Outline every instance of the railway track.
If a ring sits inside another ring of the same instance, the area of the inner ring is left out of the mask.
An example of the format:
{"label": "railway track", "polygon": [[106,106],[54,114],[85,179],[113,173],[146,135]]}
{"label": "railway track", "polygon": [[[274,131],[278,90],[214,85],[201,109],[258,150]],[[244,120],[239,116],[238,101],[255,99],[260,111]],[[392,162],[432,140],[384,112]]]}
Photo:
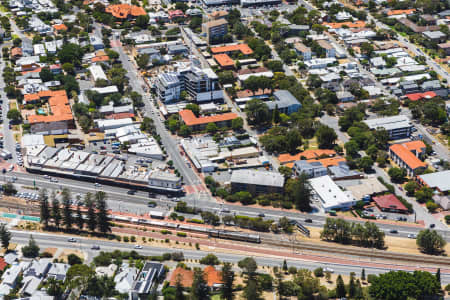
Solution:
{"label": "railway track", "polygon": [[338,245],[324,245],[322,242],[320,245],[308,242],[303,242],[295,241],[289,242],[267,237],[268,236],[261,236],[261,243],[268,245],[296,250],[303,250],[316,252],[326,254],[337,255],[356,256],[374,259],[378,259],[397,263],[401,261],[402,262],[414,263],[420,266],[426,265],[441,268],[445,266],[450,268],[450,257],[409,254],[394,252],[389,252],[381,250],[369,248],[346,247]]}

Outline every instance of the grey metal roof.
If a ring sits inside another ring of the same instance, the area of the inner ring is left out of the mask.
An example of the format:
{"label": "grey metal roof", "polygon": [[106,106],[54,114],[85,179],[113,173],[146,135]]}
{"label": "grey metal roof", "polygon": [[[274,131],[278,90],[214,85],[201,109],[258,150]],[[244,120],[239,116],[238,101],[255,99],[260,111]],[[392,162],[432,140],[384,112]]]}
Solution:
{"label": "grey metal roof", "polygon": [[284,183],[284,176],[279,173],[263,171],[247,170],[237,170],[233,171],[231,178],[231,182],[255,185],[280,187],[283,187]]}
{"label": "grey metal roof", "polygon": [[419,175],[419,176],[429,187],[438,189],[442,192],[445,192],[450,190],[450,179],[449,181],[450,174],[450,170],[446,170],[448,171],[437,172],[428,174]]}
{"label": "grey metal roof", "polygon": [[267,106],[272,110],[277,106],[279,107],[277,108],[283,108],[288,107],[292,105],[300,105],[301,107],[301,103],[287,90],[279,90],[273,93],[273,94],[275,98],[275,101],[266,102]]}

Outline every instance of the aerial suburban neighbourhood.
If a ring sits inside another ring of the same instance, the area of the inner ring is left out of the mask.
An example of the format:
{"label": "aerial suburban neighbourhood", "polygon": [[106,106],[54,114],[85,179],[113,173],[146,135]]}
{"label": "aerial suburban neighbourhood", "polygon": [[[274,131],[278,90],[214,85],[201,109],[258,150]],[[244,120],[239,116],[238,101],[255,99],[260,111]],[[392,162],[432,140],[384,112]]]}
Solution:
{"label": "aerial suburban neighbourhood", "polygon": [[433,0],[172,0],[141,0],[123,1],[95,0],[2,0],[0,6],[0,299],[54,300],[67,299],[155,299],[168,300],[297,299],[301,300],[350,299],[397,300],[450,299],[450,134],[450,2]]}

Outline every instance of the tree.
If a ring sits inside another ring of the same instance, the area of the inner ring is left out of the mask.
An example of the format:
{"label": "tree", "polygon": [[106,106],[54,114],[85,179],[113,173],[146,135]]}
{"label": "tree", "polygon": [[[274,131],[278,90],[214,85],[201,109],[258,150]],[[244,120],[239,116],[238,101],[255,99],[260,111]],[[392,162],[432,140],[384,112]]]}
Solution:
{"label": "tree", "polygon": [[280,113],[278,107],[278,105],[276,105],[275,108],[272,113],[272,121],[275,125],[276,124],[280,123],[281,119],[280,117]]}
{"label": "tree", "polygon": [[396,300],[419,299],[434,299],[440,293],[441,287],[435,276],[428,272],[422,271],[414,271],[412,274],[404,271],[391,271],[378,276],[372,275],[373,279],[369,288],[369,294],[373,299]]}
{"label": "tree", "polygon": [[73,222],[72,212],[71,207],[71,203],[72,199],[71,198],[70,191],[68,188],[64,188],[61,193],[62,197],[63,207],[63,222],[67,230],[71,229]]}
{"label": "tree", "polygon": [[360,149],[358,143],[353,139],[351,139],[351,140],[345,143],[344,146],[347,155],[353,157],[357,156]]}
{"label": "tree", "polygon": [[30,258],[34,258],[38,256],[39,254],[40,249],[37,245],[32,235],[30,235],[30,239],[29,240],[28,245],[24,246],[21,250],[24,257]]}
{"label": "tree", "polygon": [[136,22],[135,24],[139,27],[143,29],[147,28],[147,27],[149,23],[149,17],[146,13],[145,15],[141,15],[136,18]]}
{"label": "tree", "polygon": [[439,283],[440,285],[441,283],[441,272],[440,268],[438,268],[436,273],[435,275],[436,279]]}
{"label": "tree", "polygon": [[111,231],[111,227],[108,215],[108,211],[106,201],[106,193],[102,191],[98,191],[95,195],[96,204],[97,212],[97,220],[98,228],[101,233],[105,234]]}
{"label": "tree", "polygon": [[278,168],[278,172],[284,176],[285,180],[290,179],[288,178],[292,177],[293,172],[292,168],[282,165]]}
{"label": "tree", "polygon": [[55,192],[53,191],[51,196],[52,202],[52,218],[55,225],[58,230],[60,225],[61,219],[60,204],[57,198],[56,197]]}
{"label": "tree", "polygon": [[178,134],[183,137],[187,137],[191,135],[192,131],[191,127],[188,126],[184,124],[182,125],[181,125],[179,129]]}
{"label": "tree", "polygon": [[9,230],[7,228],[5,224],[0,224],[0,234],[1,244],[3,248],[7,250],[9,246],[11,238],[11,234]]}
{"label": "tree", "polygon": [[218,128],[216,124],[212,122],[210,123],[208,123],[206,127],[206,131],[211,134],[213,134],[217,132],[218,130]]}
{"label": "tree", "polygon": [[363,268],[361,272],[361,280],[364,280],[362,281],[366,280],[365,269]]}
{"label": "tree", "polygon": [[372,54],[374,50],[374,48],[372,44],[367,42],[363,42],[365,43],[362,43],[360,49],[361,47],[361,52],[369,57],[371,57]]}
{"label": "tree", "polygon": [[323,125],[318,128],[316,134],[319,144],[319,148],[324,149],[329,149],[333,148],[333,146],[337,138],[337,136],[333,128]]}
{"label": "tree", "polygon": [[432,201],[433,191],[432,189],[426,186],[425,186],[415,191],[414,195],[416,198],[417,202],[421,203],[425,203],[429,201]]}
{"label": "tree", "polygon": [[295,129],[291,129],[287,132],[286,139],[286,144],[287,148],[286,149],[289,153],[293,153],[297,152],[297,148],[301,146],[303,142],[299,130]]}
{"label": "tree", "polygon": [[47,190],[45,188],[41,190],[39,195],[40,209],[40,217],[41,221],[46,229],[48,226],[49,221],[50,217],[50,212],[48,200]]}
{"label": "tree", "polygon": [[441,254],[444,250],[445,244],[446,246],[446,241],[434,230],[427,229],[420,231],[417,237],[416,242],[417,246],[421,249],[420,250],[427,254]]}
{"label": "tree", "polygon": [[233,285],[235,275],[231,265],[230,263],[224,263],[223,267],[222,268],[222,280],[223,284],[220,288],[220,292],[222,299],[227,300],[233,300],[234,296]]}
{"label": "tree", "polygon": [[247,118],[250,125],[262,126],[270,122],[271,118],[270,112],[268,107],[266,103],[265,104],[262,100],[256,99],[254,99],[247,102],[245,110],[247,114]]}
{"label": "tree", "polygon": [[242,129],[243,127],[244,122],[242,118],[240,117],[233,119],[231,125],[232,123],[232,128],[234,131],[238,131]]}
{"label": "tree", "polygon": [[17,109],[13,108],[14,109],[9,110],[7,114],[7,118],[11,120],[16,123],[20,121],[22,117],[20,113]]}
{"label": "tree", "polygon": [[354,273],[352,272],[350,276],[350,279],[348,289],[349,298],[351,299],[355,297],[357,287],[354,278]]}
{"label": "tree", "polygon": [[394,168],[389,169],[388,174],[393,182],[396,183],[402,183],[405,179],[406,174],[406,170],[402,168],[392,167]]}
{"label": "tree", "polygon": [[298,210],[305,211],[310,211],[311,209],[310,203],[312,195],[311,189],[310,189],[307,176],[306,174],[302,173],[298,178],[294,179],[289,179],[285,186],[285,192],[288,200],[294,204]]}
{"label": "tree", "polygon": [[200,113],[200,109],[199,105],[192,103],[190,103],[186,105],[185,109],[187,110],[191,110],[194,114],[194,115],[198,117]]}
{"label": "tree", "polygon": [[419,187],[416,181],[409,181],[409,182],[405,184],[404,188],[407,193],[408,196],[413,196],[417,188]]}
{"label": "tree", "polygon": [[342,275],[338,275],[336,282],[336,296],[339,298],[344,298],[346,295],[346,290],[344,282],[341,276]]}
{"label": "tree", "polygon": [[72,253],[73,254],[69,254],[67,258],[68,260],[68,264],[72,266],[72,265],[81,264],[83,263],[82,259],[78,256]]}
{"label": "tree", "polygon": [[43,82],[53,81],[52,80],[54,79],[54,75],[50,70],[49,68],[42,68],[41,72],[39,74],[40,77]]}
{"label": "tree", "polygon": [[258,286],[258,283],[256,278],[256,274],[257,266],[256,261],[252,258],[248,257],[238,262],[238,266],[242,269],[245,279],[245,285],[243,293],[243,297],[248,300],[257,300],[261,298],[261,290]]}
{"label": "tree", "polygon": [[175,296],[174,300],[183,300],[185,299],[183,291],[182,281],[182,277],[181,274],[178,274],[176,278],[175,287]]}
{"label": "tree", "polygon": [[215,265],[219,265],[220,263],[220,262],[216,255],[215,255],[211,253],[209,254],[208,254],[199,261],[201,264],[214,266]]}
{"label": "tree", "polygon": [[79,230],[82,230],[84,226],[84,220],[83,215],[81,209],[80,203],[78,201],[77,205],[75,221],[77,226]]}
{"label": "tree", "polygon": [[13,195],[17,193],[17,189],[15,187],[12,183],[7,183],[3,185],[2,184],[3,194],[6,195]]}
{"label": "tree", "polygon": [[48,295],[53,296],[55,300],[61,299],[62,296],[64,292],[64,286],[63,282],[56,279],[56,278],[50,277],[52,278],[48,278],[47,282],[48,286],[47,287],[47,291]]}
{"label": "tree", "polygon": [[92,200],[92,195],[91,193],[87,193],[85,197],[85,204],[88,209],[87,216],[87,223],[88,227],[91,232],[94,232],[97,226],[97,217],[96,215],[94,202]]}
{"label": "tree", "polygon": [[71,75],[75,75],[75,68],[73,64],[68,62],[67,62],[62,65],[62,67],[63,71]]}
{"label": "tree", "polygon": [[148,54],[142,54],[137,56],[136,61],[137,64],[140,69],[146,69],[150,58]]}
{"label": "tree", "polygon": [[194,271],[194,276],[192,285],[191,290],[191,300],[205,300],[210,298],[209,295],[209,289],[206,281],[204,277],[204,272],[199,268],[195,268]]}
{"label": "tree", "polygon": [[62,64],[67,63],[71,63],[75,65],[76,66],[80,66],[81,64],[81,60],[83,56],[84,52],[80,46],[72,43],[66,43],[58,53],[58,55],[59,59]]}
{"label": "tree", "polygon": [[363,169],[366,173],[372,170],[372,167],[374,163],[371,157],[367,156],[363,156],[359,161],[359,167]]}

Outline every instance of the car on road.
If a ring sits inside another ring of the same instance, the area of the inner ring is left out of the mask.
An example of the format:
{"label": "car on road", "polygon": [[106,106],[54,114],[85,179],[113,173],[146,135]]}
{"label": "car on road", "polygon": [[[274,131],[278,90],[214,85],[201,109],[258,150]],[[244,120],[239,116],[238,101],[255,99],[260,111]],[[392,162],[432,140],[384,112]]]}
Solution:
{"label": "car on road", "polygon": [[140,245],[136,245],[135,244],[134,249],[142,249],[144,248]]}
{"label": "car on road", "polygon": [[312,223],[313,222],[312,219],[308,219],[310,218],[304,220],[306,221],[304,222],[308,223]]}
{"label": "car on road", "polygon": [[94,245],[90,248],[93,250],[100,250],[100,246],[98,245]]}
{"label": "car on road", "polygon": [[101,184],[97,183],[95,183],[94,186],[97,187],[101,187]]}
{"label": "car on road", "polygon": [[132,195],[136,194],[137,191],[135,190],[129,190],[128,189],[127,194]]}
{"label": "car on road", "polygon": [[68,242],[74,243],[78,241],[74,238],[70,238],[69,237]]}
{"label": "car on road", "polygon": [[416,239],[418,237],[414,234],[408,234],[408,238],[412,239]]}
{"label": "car on road", "polygon": [[326,267],[322,270],[325,272],[334,273],[334,270],[332,268]]}
{"label": "car on road", "polygon": [[53,182],[57,183],[58,181],[58,179],[53,177],[52,178],[51,176],[50,181]]}
{"label": "car on road", "polygon": [[397,234],[398,232],[399,231],[395,229],[391,229],[389,232],[393,234]]}
{"label": "car on road", "polygon": [[264,218],[265,216],[265,214],[264,213],[260,213],[259,212],[258,217]]}
{"label": "car on road", "polygon": [[172,198],[171,201],[176,202],[180,202],[180,199],[178,198]]}
{"label": "car on road", "polygon": [[430,228],[434,228],[435,226],[434,222],[433,224],[430,224],[429,226]]}

